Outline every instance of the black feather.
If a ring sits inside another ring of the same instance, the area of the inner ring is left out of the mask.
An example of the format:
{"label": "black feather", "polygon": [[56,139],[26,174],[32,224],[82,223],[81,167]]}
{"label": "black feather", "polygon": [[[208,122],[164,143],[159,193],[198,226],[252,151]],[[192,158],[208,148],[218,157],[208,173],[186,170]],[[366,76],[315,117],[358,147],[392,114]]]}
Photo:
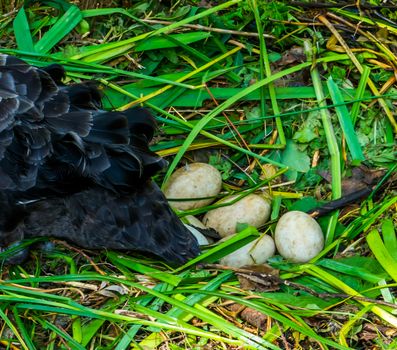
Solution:
{"label": "black feather", "polygon": [[75,111],[71,112],[63,113],[54,118],[53,117],[49,118],[46,116],[45,120],[50,129],[54,132],[60,135],[64,135],[70,133],[75,133],[80,136],[84,137],[88,136],[91,131],[93,121],[92,112],[83,110],[81,111]]}
{"label": "black feather", "polygon": [[62,91],[67,94],[70,100],[71,105],[73,108],[92,109],[100,109],[102,106],[101,100],[102,96],[98,88],[98,84],[93,81],[81,84],[62,87]]}
{"label": "black feather", "polygon": [[0,206],[0,250],[24,237],[49,236],[63,238],[86,248],[101,248],[145,251],[153,253],[170,262],[181,263],[199,254],[197,241],[173,212],[158,187],[152,182],[151,178],[168,163],[148,148],[156,128],[155,120],[145,108],[135,108],[117,112],[106,112],[101,110],[101,93],[96,82],[90,82],[68,86],[61,84],[66,71],[59,65],[51,65],[41,69],[29,65],[16,57],[0,54]]}
{"label": "black feather", "polygon": [[52,64],[42,68],[42,70],[49,74],[49,75],[55,83],[57,86],[62,85],[62,81],[65,77],[66,74],[63,66],[59,64]]}
{"label": "black feather", "polygon": [[180,264],[196,256],[199,252],[196,240],[180,221],[170,208],[165,197],[160,190],[154,183],[150,181],[129,195],[121,196],[106,191],[88,190],[73,195],[65,199],[58,198],[33,204],[36,208],[25,222],[26,232],[25,237],[51,236],[67,240],[89,249],[101,249],[136,250],[153,253],[168,261]]}
{"label": "black feather", "polygon": [[128,144],[130,136],[127,119],[123,113],[119,112],[98,112],[94,114],[93,124],[91,128],[90,132],[85,139],[86,141],[91,142],[103,144]]}

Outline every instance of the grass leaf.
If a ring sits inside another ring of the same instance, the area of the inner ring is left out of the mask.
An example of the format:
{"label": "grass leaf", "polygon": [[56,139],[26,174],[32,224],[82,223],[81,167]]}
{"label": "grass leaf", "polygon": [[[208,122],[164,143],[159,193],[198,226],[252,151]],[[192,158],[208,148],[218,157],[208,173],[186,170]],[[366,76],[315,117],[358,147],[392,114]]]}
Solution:
{"label": "grass leaf", "polygon": [[328,86],[331,97],[334,104],[337,105],[335,108],[345,139],[350,151],[353,163],[358,163],[365,160],[360,144],[354,130],[352,119],[346,106],[339,88],[335,83],[331,76],[330,76],[327,81]]}
{"label": "grass leaf", "polygon": [[83,18],[79,8],[73,4],[58,20],[53,27],[52,26],[34,46],[36,52],[44,53],[48,52],[68,34],[72,31]]}
{"label": "grass leaf", "polygon": [[[389,274],[392,279],[397,283],[397,260],[394,259],[392,255],[382,241],[378,231],[374,229],[369,232],[366,238],[369,246],[371,250],[379,262],[382,266]],[[392,253],[395,254],[395,252]]]}
{"label": "grass leaf", "polygon": [[24,7],[21,7],[14,21],[13,20],[13,25],[14,33],[17,44],[18,49],[24,51],[31,52],[35,52],[35,51],[29,25]]}
{"label": "grass leaf", "polygon": [[388,251],[395,261],[397,261],[397,237],[393,223],[394,222],[390,219],[385,219],[382,224],[382,234],[385,247],[387,247]]}
{"label": "grass leaf", "polygon": [[142,264],[134,261],[134,259],[116,252],[108,252],[107,254],[110,260],[114,263],[118,263],[123,265],[139,273],[141,273],[161,281],[168,283],[173,286],[177,286],[180,282],[182,278],[151,267]]}

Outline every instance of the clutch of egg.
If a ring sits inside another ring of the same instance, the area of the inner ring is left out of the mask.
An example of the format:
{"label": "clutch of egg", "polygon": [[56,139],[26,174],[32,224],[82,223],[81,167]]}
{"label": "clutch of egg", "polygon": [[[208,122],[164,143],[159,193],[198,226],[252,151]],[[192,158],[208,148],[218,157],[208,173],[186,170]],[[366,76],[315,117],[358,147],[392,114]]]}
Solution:
{"label": "clutch of egg", "polygon": [[[282,215],[276,226],[274,240],[270,235],[265,234],[220,260],[221,264],[236,267],[255,264],[262,264],[275,254],[276,246],[280,255],[291,262],[302,263],[307,262],[319,253],[324,248],[324,236],[318,223],[306,213],[298,211],[292,211]],[[165,187],[164,191],[172,206],[180,210],[186,210],[198,208],[211,204],[220,192],[222,185],[221,175],[215,167],[204,163],[191,163],[177,170],[170,178]],[[236,233],[237,225],[243,223],[259,228],[268,221],[271,211],[271,205],[266,195],[249,194],[231,205],[223,206],[208,211],[202,221],[205,227],[213,228],[225,239],[229,238]],[[222,199],[214,204],[218,205],[234,201],[240,195],[235,195]],[[199,237],[200,244],[209,244],[203,237]],[[188,200],[172,201],[179,198]],[[195,226],[199,226],[196,222]]]}

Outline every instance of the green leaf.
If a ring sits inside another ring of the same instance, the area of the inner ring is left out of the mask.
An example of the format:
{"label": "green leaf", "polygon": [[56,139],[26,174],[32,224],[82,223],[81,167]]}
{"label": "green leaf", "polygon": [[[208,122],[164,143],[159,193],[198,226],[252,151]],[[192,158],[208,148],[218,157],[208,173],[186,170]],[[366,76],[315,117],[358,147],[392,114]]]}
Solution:
{"label": "green leaf", "polygon": [[296,201],[290,206],[288,208],[289,211],[301,211],[306,212],[310,210],[319,206],[325,202],[319,202],[316,198],[309,196],[301,198],[297,201]]}
{"label": "green leaf", "polygon": [[181,279],[180,277],[173,275],[168,273],[139,263],[134,259],[122,254],[109,251],[107,255],[111,261],[115,264],[121,264],[136,272],[149,276],[156,279],[170,284],[176,287],[180,283]]}
{"label": "green leaf", "polygon": [[[72,6],[68,1],[64,0],[40,0],[42,1],[38,1],[43,5],[47,5],[46,6],[52,7],[64,12]],[[34,1],[24,1],[30,5],[32,2],[36,2]]]}
{"label": "green leaf", "polygon": [[67,342],[70,347],[76,350],[84,350],[85,348],[80,344],[65,331],[64,330],[59,328],[54,324],[46,320],[40,318],[39,322],[42,323],[43,327],[46,328],[50,329],[54,332],[62,339]]}
{"label": "green leaf", "polygon": [[[271,76],[259,81],[252,85],[244,89],[215,108],[201,119],[199,123],[194,127],[190,133],[185,139],[184,143],[181,147],[168,169],[163,182],[163,185],[169,178],[186,151],[187,151],[190,145],[208,122],[229,107],[249,94],[266,85],[286,75],[311,65],[310,61],[276,73]],[[285,167],[284,165],[274,161],[267,157],[255,155],[256,158],[283,168]],[[216,60],[219,60],[225,56],[224,54]]]}
{"label": "green leaf", "polygon": [[364,69],[361,75],[359,83],[354,96],[354,100],[356,100],[357,101],[353,103],[350,113],[353,125],[354,126],[357,120],[358,115],[362,104],[362,100],[364,97],[365,93],[365,89],[367,86],[367,82],[371,71],[369,67],[365,65],[363,65],[363,69]]}
{"label": "green leaf", "polygon": [[244,230],[230,238],[198,256],[198,257],[189,261],[189,262],[175,270],[176,272],[181,271],[200,262],[212,263],[217,261],[225,256],[238,249],[259,237],[258,231],[253,227],[249,227]]}
{"label": "green leaf", "polygon": [[393,225],[393,221],[391,219],[387,219],[383,221],[382,226],[382,234],[385,247],[387,247],[388,250],[394,259],[397,261],[397,239],[395,230]]}
{"label": "green leaf", "polygon": [[287,178],[290,180],[295,180],[299,172],[305,172],[309,171],[310,167],[310,159],[305,151],[300,151],[296,143],[291,140],[287,140],[286,144],[286,148],[284,150],[281,155],[281,163],[288,167],[290,169],[286,173]]}
{"label": "green leaf", "polygon": [[308,143],[314,139],[318,137],[318,136],[314,131],[314,130],[306,125],[301,129],[294,134],[293,139],[294,140],[300,143]]}
{"label": "green leaf", "polygon": [[[358,257],[348,258],[335,260],[331,259],[322,259],[316,264],[338,272],[348,275],[354,276],[369,282],[375,284],[382,280],[386,277],[384,271],[380,267],[378,263],[373,258]],[[371,264],[377,267],[377,274],[370,270]]]}
{"label": "green leaf", "polygon": [[13,23],[14,34],[17,44],[18,49],[23,51],[30,52],[35,52],[32,37],[30,31],[29,25],[24,8],[23,6],[19,11]]}
{"label": "green leaf", "polygon": [[320,298],[315,296],[307,295],[292,295],[288,293],[274,292],[264,292],[266,293],[261,293],[263,297],[281,304],[286,305],[290,305],[296,308],[306,309],[308,315],[313,315],[313,310],[317,313],[319,310],[324,309],[330,306],[335,303],[336,299],[328,299]]}
{"label": "green leaf", "polygon": [[338,86],[336,85],[331,76],[330,76],[327,82],[330,94],[334,104],[336,105],[335,109],[342,129],[349,149],[352,157],[352,161],[359,162],[365,160],[365,158],[353,126],[352,120],[349,113],[342,95]]}
{"label": "green leaf", "polygon": [[30,349],[24,339],[21,335],[18,330],[10,319],[4,311],[0,307],[0,318],[3,322],[3,324],[7,325],[11,331],[14,337],[18,339],[24,349]]}
{"label": "green leaf", "polygon": [[318,112],[316,111],[314,112],[310,112],[307,117],[300,126],[298,131],[294,133],[293,140],[294,140],[300,143],[307,143],[318,137],[318,135],[316,131],[317,128],[321,126],[321,123],[318,116]]}
{"label": "green leaf", "polygon": [[[157,50],[167,48],[177,47],[178,45],[174,42],[166,37],[160,37],[152,36],[140,41],[139,42],[137,37],[110,43],[88,46],[82,48],[79,54],[71,57],[73,59],[80,59],[86,62],[99,62],[109,60],[134,48],[135,53],[136,52],[151,50]],[[170,39],[174,38],[186,44],[196,42],[208,38],[211,34],[204,32],[196,32],[192,33],[169,35]]]}
{"label": "green leaf", "polygon": [[79,24],[83,17],[78,7],[73,5],[72,5],[55,24],[55,25],[44,34],[41,40],[36,43],[35,48],[36,52],[45,53],[49,51],[68,34]]}
{"label": "green leaf", "polygon": [[[141,42],[136,45],[135,50],[136,52],[151,50],[155,50],[167,48],[177,47],[179,45],[166,37],[151,37],[141,41]],[[209,38],[208,37],[212,34],[205,32],[191,32],[187,33],[170,35],[169,37],[177,40],[185,44],[189,44]]]}
{"label": "green leaf", "polygon": [[382,241],[378,232],[375,228],[366,237],[368,245],[378,261],[382,266],[389,274],[392,279],[397,283],[397,260],[395,260]]}

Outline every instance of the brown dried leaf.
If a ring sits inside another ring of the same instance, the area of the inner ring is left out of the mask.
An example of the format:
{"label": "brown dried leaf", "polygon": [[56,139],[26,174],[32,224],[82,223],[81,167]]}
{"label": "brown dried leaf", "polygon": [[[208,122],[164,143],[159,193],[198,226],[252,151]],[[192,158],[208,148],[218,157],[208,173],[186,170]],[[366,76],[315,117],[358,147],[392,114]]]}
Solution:
{"label": "brown dried leaf", "polygon": [[[342,179],[342,191],[344,196],[348,195],[369,186],[376,184],[379,180],[385,173],[385,171],[377,169],[375,170],[369,168],[363,165],[352,169],[352,176]],[[319,173],[327,182],[331,182],[331,174],[328,172],[324,171]]]}
{"label": "brown dried leaf", "polygon": [[292,48],[284,52],[283,56],[282,57],[277,63],[279,66],[283,66],[290,65],[294,63],[301,63],[306,61],[306,56],[305,54],[302,46],[293,46]]}

